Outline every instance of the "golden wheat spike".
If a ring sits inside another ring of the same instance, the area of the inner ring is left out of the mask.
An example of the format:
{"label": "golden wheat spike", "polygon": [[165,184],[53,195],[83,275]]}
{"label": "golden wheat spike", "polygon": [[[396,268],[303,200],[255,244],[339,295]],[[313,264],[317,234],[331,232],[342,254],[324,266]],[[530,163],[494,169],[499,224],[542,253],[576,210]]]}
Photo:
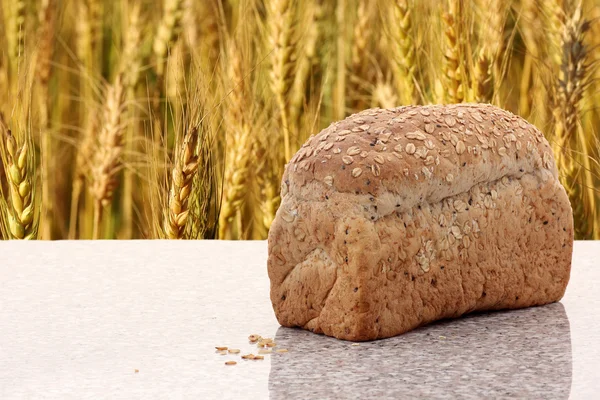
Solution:
{"label": "golden wheat spike", "polygon": [[140,49],[142,24],[141,15],[141,4],[136,0],[132,5],[129,12],[127,28],[124,43],[122,56],[119,67],[119,74],[123,74],[123,84],[126,89],[134,88],[137,84],[139,77],[141,65],[141,56]]}
{"label": "golden wheat spike", "polygon": [[3,132],[2,161],[8,183],[8,195],[6,201],[3,220],[7,225],[5,234],[11,239],[36,239],[38,226],[37,212],[35,205],[34,157],[30,142],[26,140],[19,145],[9,129],[5,129],[4,123],[0,121],[0,128]]}
{"label": "golden wheat spike", "polygon": [[103,112],[102,124],[98,139],[98,146],[91,169],[92,175],[92,183],[90,191],[95,200],[94,225],[93,236],[96,240],[99,236],[99,227],[102,216],[102,209],[108,205],[112,200],[113,192],[117,184],[116,178],[121,166],[121,157],[123,146],[123,127],[121,123],[121,116],[124,97],[122,81],[120,74],[115,80],[114,84],[108,87]]}
{"label": "golden wheat spike", "polygon": [[309,73],[316,63],[318,42],[322,34],[322,20],[324,16],[323,7],[320,0],[313,0],[314,2],[311,7],[306,10],[310,13],[310,22],[308,25],[304,42],[300,47],[301,50],[298,55],[297,69],[291,91],[290,110],[290,125],[297,125],[304,104],[305,98],[306,87],[309,82]]}
{"label": "golden wheat spike", "polygon": [[357,14],[353,32],[349,73],[349,81],[347,98],[350,100],[349,104],[353,110],[360,109],[364,102],[365,93],[363,82],[367,81],[367,73],[370,63],[368,46],[372,31],[369,26],[371,7],[368,7],[368,0],[360,0],[358,4]]}
{"label": "golden wheat spike", "polygon": [[380,107],[385,109],[390,108],[396,107],[398,102],[397,97],[394,90],[390,84],[383,82],[378,82],[375,87],[373,91],[373,95],[374,107]]}
{"label": "golden wheat spike", "polygon": [[6,28],[6,34],[8,42],[8,53],[11,64],[12,71],[11,72],[13,76],[16,76],[18,67],[19,61],[23,56],[24,48],[26,13],[26,2],[23,0],[16,0],[9,2],[9,9],[8,22]]}
{"label": "golden wheat spike", "polygon": [[[226,118],[229,122],[226,131],[227,147],[224,177],[224,194],[219,217],[219,237],[231,239],[231,226],[234,221],[234,217],[240,212],[247,190],[247,179],[249,172],[253,143],[251,136],[251,127],[249,119],[247,95],[248,95],[248,87],[245,77],[243,61],[236,45],[233,41],[230,45],[228,61],[227,81],[235,83],[235,87],[229,93],[226,108]],[[238,236],[242,227],[238,225]]]}
{"label": "golden wheat spike", "polygon": [[273,92],[280,116],[283,131],[284,149],[284,155],[286,162],[291,158],[291,147],[288,106],[287,101],[292,81],[294,44],[293,39],[293,22],[294,12],[291,0],[269,0],[268,5],[270,31],[268,41],[269,48],[271,55],[270,85]]}
{"label": "golden wheat spike", "polygon": [[484,22],[487,29],[484,29],[484,40],[487,51],[487,57],[490,63],[493,77],[494,93],[498,93],[503,77],[503,66],[506,50],[505,27],[507,12],[507,2],[502,0],[487,0],[485,4],[486,16]]}
{"label": "golden wheat spike", "polygon": [[547,52],[551,65],[552,73],[557,74],[562,62],[562,37],[565,21],[565,14],[562,5],[562,0],[538,0],[538,5],[544,18],[545,23],[544,32],[546,39]]}
{"label": "golden wheat spike", "polygon": [[164,62],[169,48],[177,36],[181,27],[181,20],[183,12],[183,0],[164,0],[164,11],[155,36],[153,44],[153,50],[156,61],[156,67],[157,73],[160,77],[164,74],[165,62]]}
{"label": "golden wheat spike", "polygon": [[416,49],[414,40],[413,23],[413,9],[414,5],[407,0],[398,0],[391,3],[392,11],[388,14],[392,17],[388,29],[392,32],[389,41],[392,49],[391,53],[393,62],[392,72],[396,83],[396,88],[401,104],[407,105],[415,102],[416,98],[415,75],[417,66],[416,59]]}
{"label": "golden wheat spike", "polygon": [[446,102],[451,103],[459,103],[463,101],[464,97],[463,74],[463,68],[461,42],[463,33],[461,29],[461,6],[462,0],[448,0],[449,6],[448,11],[444,13],[443,20],[445,24],[444,35],[444,59],[443,70],[445,81],[445,88],[446,92],[445,97]]}
{"label": "golden wheat spike", "polygon": [[487,103],[491,102],[493,89],[492,80],[492,62],[490,57],[485,48],[480,50],[475,66],[473,75],[472,92],[472,101],[480,103]]}
{"label": "golden wheat spike", "polygon": [[553,148],[562,183],[570,198],[574,213],[576,237],[581,238],[591,237],[591,227],[588,223],[587,217],[590,212],[594,213],[596,206],[594,193],[586,189],[594,186],[593,180],[589,175],[590,166],[589,161],[589,144],[579,125],[581,114],[581,104],[586,85],[589,81],[587,47],[585,41],[585,36],[589,29],[589,22],[581,17],[581,3],[575,9],[571,17],[564,22],[561,42],[562,56],[558,82],[556,82],[554,111],[555,127],[553,142]]}
{"label": "golden wheat spike", "polygon": [[192,189],[193,181],[198,169],[198,156],[195,154],[198,143],[198,128],[193,128],[186,134],[180,147],[176,150],[175,155],[174,166],[171,172],[171,183],[167,210],[165,210],[164,221],[164,234],[167,239],[183,239],[189,215],[189,200]]}

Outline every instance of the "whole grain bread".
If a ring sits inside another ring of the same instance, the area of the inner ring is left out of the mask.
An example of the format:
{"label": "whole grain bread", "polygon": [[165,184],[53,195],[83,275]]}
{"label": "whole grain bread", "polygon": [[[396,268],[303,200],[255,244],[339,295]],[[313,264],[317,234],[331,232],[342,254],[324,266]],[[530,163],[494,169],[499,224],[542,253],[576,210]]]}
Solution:
{"label": "whole grain bread", "polygon": [[457,317],[473,311],[519,308],[555,302],[562,298],[569,279],[573,244],[573,224],[572,211],[566,192],[560,183],[551,148],[541,132],[523,119],[491,105],[461,104],[457,105],[409,106],[392,109],[369,109],[332,124],[318,134],[310,137],[286,167],[281,184],[281,204],[269,232],[268,245],[268,272],[271,283],[271,299],[277,319],[282,326],[299,327],[345,340],[363,341],[394,336],[439,319]]}

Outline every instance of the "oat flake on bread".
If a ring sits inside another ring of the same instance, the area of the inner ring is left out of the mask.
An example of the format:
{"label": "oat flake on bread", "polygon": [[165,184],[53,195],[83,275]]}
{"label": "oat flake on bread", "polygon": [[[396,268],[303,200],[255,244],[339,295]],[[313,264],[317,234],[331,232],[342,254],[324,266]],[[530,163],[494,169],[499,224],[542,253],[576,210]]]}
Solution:
{"label": "oat flake on bread", "polygon": [[281,202],[268,236],[268,273],[271,284],[271,299],[277,319],[282,326],[299,327],[345,340],[362,341],[390,337],[443,318],[453,318],[474,311],[522,308],[554,302],[562,298],[569,280],[573,245],[573,216],[567,195],[560,183],[551,148],[541,132],[522,118],[491,105],[462,104],[458,105],[407,106],[390,109],[369,109],[335,123],[307,140],[287,165],[282,179]]}

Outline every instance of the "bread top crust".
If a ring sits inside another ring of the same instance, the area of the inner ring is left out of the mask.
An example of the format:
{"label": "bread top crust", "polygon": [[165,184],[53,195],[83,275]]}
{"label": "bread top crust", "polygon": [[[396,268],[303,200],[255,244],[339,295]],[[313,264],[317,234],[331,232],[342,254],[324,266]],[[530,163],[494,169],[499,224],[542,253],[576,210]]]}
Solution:
{"label": "bread top crust", "polygon": [[386,203],[393,203],[394,211],[407,210],[422,202],[436,202],[467,190],[478,183],[497,180],[505,176],[521,176],[529,173],[540,174],[543,181],[559,178],[550,146],[542,133],[534,126],[522,118],[492,105],[466,103],[452,105],[406,106],[390,109],[369,109],[332,124],[318,134],[310,137],[286,166],[281,189],[282,198],[291,194],[298,199],[320,201],[336,193],[357,196],[390,197]]}

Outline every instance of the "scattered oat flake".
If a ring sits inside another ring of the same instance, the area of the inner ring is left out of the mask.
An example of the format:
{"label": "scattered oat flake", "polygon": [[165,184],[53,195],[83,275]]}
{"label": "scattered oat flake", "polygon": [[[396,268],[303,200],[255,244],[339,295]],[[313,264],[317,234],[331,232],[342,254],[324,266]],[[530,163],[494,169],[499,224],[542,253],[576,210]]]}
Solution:
{"label": "scattered oat flake", "polygon": [[238,363],[235,361],[227,361],[226,360],[225,365],[235,365]]}
{"label": "scattered oat flake", "polygon": [[358,343],[352,343],[352,346],[360,346],[360,344]]}
{"label": "scattered oat flake", "polygon": [[264,358],[264,356],[260,355],[256,356],[255,355],[253,359],[256,360],[263,360]]}
{"label": "scattered oat flake", "polygon": [[270,342],[266,343],[267,347],[275,347],[278,345],[274,342]]}
{"label": "scattered oat flake", "polygon": [[240,350],[238,349],[230,349],[227,351],[231,354],[236,354],[240,353]]}
{"label": "scattered oat flake", "polygon": [[440,339],[446,339],[446,337],[444,336],[439,336]]}
{"label": "scattered oat flake", "polygon": [[241,358],[244,359],[254,359],[255,357],[255,355],[253,354],[245,354],[247,355],[242,355]]}
{"label": "scattered oat flake", "polygon": [[272,352],[272,350],[270,349],[260,349],[258,353],[261,354],[271,354]]}
{"label": "scattered oat flake", "polygon": [[134,369],[135,373],[139,373],[139,369],[135,369],[135,371]]}
{"label": "scattered oat flake", "polygon": [[228,350],[228,347],[215,347],[216,349],[220,351],[223,350]]}
{"label": "scattered oat flake", "polygon": [[261,337],[260,335],[252,334],[248,337],[249,341],[254,342],[255,342],[262,338]]}
{"label": "scattered oat flake", "polygon": [[289,350],[283,348],[281,349],[274,350],[278,353],[287,353],[288,351]]}

